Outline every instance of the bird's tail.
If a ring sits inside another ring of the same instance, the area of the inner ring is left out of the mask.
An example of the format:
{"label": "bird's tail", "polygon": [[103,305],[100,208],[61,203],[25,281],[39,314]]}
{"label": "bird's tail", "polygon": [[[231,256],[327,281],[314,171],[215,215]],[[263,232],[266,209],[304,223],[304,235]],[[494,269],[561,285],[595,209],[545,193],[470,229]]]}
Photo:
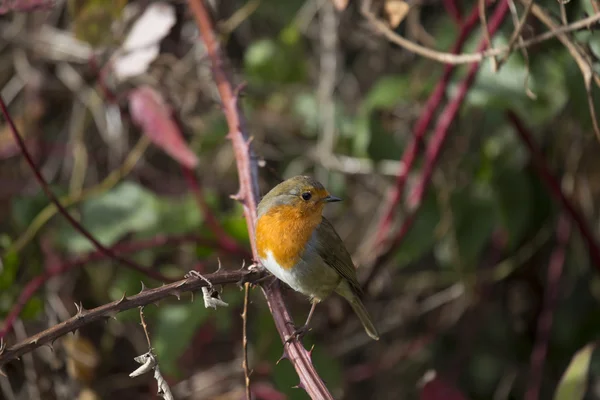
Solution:
{"label": "bird's tail", "polygon": [[369,314],[360,299],[355,294],[351,298],[347,298],[354,311],[359,318],[366,332],[371,338],[375,340],[379,340],[379,335],[373,323]]}

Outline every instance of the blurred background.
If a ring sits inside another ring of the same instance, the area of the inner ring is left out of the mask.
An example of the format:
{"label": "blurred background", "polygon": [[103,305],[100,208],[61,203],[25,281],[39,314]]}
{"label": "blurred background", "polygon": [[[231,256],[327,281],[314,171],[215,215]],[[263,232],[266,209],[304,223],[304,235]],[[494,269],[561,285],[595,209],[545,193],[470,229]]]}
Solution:
{"label": "blurred background", "polygon": [[[600,399],[599,361],[594,348],[600,329],[600,251],[596,240],[600,226],[600,147],[589,112],[598,104],[600,33],[589,24],[571,25],[599,14],[596,0],[470,1],[206,0],[234,87],[243,84],[239,97],[259,168],[261,195],[284,179],[300,173],[314,176],[343,201],[325,210],[352,254],[366,292],[365,302],[382,334],[378,343],[370,340],[340,297],[332,296],[318,307],[305,342],[319,373],[336,399],[551,399]],[[229,197],[239,190],[236,163],[210,61],[187,2],[135,0],[0,0],[0,92],[36,165],[75,220],[106,246],[151,270],[178,280],[191,269],[210,274],[218,267],[233,271],[252,262],[243,206]],[[41,189],[4,119],[0,123],[0,320],[4,320],[0,334],[9,346],[75,315],[77,303],[90,309],[141,291],[142,285],[157,287],[163,282],[104,256],[59,214]],[[132,359],[149,350],[137,308],[70,334],[3,367],[9,378],[0,377],[0,399],[158,399],[151,374],[128,378],[139,365]],[[244,293],[237,285],[226,285],[220,295],[229,306],[210,310],[187,293],[144,308],[148,330],[163,373],[177,399],[245,399],[242,363],[242,314]],[[252,288],[248,310],[248,353],[254,399],[308,399],[290,362],[279,359],[284,349],[261,291]],[[521,43],[566,25],[561,36],[476,64],[443,65],[439,54],[418,55],[393,38],[442,52],[474,53],[485,35],[481,22],[488,26],[494,48]],[[311,304],[303,297],[283,287],[284,296],[297,324],[305,320]]]}

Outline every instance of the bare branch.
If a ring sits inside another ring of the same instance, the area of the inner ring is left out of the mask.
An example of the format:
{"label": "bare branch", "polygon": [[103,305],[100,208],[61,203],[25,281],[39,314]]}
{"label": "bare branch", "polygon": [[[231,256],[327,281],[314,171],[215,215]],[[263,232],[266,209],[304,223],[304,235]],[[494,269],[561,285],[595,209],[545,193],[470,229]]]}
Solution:
{"label": "bare branch", "polygon": [[[83,326],[99,320],[113,316],[118,312],[154,303],[170,296],[179,297],[182,292],[193,292],[209,285],[206,281],[191,277],[156,288],[143,290],[140,294],[127,297],[125,293],[121,299],[90,310],[79,307],[76,315],[69,319],[29,338],[13,346],[6,348],[0,355],[0,367],[10,361],[20,357],[24,354],[42,346],[51,343],[58,338]],[[206,275],[206,279],[213,285],[239,283],[240,281],[253,282],[259,279],[262,275],[254,271],[242,270],[235,271],[222,271],[212,274]]]}

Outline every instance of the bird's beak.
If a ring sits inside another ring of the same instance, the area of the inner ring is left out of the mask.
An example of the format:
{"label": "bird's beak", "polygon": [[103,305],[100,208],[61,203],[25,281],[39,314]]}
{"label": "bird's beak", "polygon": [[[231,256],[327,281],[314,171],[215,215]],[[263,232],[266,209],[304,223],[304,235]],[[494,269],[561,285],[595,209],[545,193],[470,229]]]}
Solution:
{"label": "bird's beak", "polygon": [[338,202],[343,200],[341,198],[330,195],[328,195],[328,196],[324,198],[324,201],[328,203],[333,202]]}

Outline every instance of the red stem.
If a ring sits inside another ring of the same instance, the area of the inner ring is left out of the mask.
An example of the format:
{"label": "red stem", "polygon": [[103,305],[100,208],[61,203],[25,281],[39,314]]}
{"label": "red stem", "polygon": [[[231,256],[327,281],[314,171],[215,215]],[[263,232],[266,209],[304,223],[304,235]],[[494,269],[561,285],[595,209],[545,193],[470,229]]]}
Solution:
{"label": "red stem", "polygon": [[[248,134],[244,124],[243,115],[238,105],[237,98],[237,91],[233,90],[231,83],[223,68],[223,61],[218,43],[206,8],[202,0],[188,0],[189,7],[194,15],[200,33],[200,37],[204,44],[212,64],[212,70],[215,82],[219,91],[225,115],[229,129],[228,137],[232,142],[237,165],[240,186],[238,194],[234,197],[243,203],[253,254],[257,260],[254,229],[256,221],[256,208],[259,195],[258,170],[256,159],[253,155]],[[299,386],[305,389],[312,399],[334,399],[311,363],[310,354],[298,340],[293,340],[285,345],[285,355],[289,358],[300,378]],[[293,322],[285,305],[278,285],[265,285],[263,290],[276,325],[282,339],[292,336],[294,331]]]}
{"label": "red stem", "polygon": [[[431,139],[426,150],[424,167],[419,181],[409,198],[409,206],[412,211],[405,219],[399,230],[391,240],[387,250],[376,258],[372,269],[363,286],[368,287],[378,272],[402,242],[409,231],[421,206],[424,195],[429,186],[433,171],[437,163],[451,124],[454,120],[467,93],[474,81],[477,72],[481,63],[474,63],[469,68],[468,73],[464,80],[459,84],[456,95],[443,110],[439,118]],[[489,22],[489,31],[492,36],[500,27],[508,11],[508,0],[503,0],[496,8]],[[487,46],[487,40],[483,37],[478,46],[477,51],[483,51]]]}
{"label": "red stem", "polygon": [[35,163],[16,127],[12,119],[4,101],[0,95],[0,108],[9,126],[14,138],[27,162],[46,195],[52,203],[56,206],[58,210],[80,234],[87,238],[96,248],[107,256],[122,263],[129,268],[135,270],[156,280],[166,282],[173,282],[174,280],[165,276],[159,272],[142,266],[128,259],[119,256],[96,240],[91,233],[86,230],[81,224],[74,219],[62,205],[58,199],[50,189],[48,184],[35,164]]}
{"label": "red stem", "polygon": [[557,246],[551,255],[549,262],[547,276],[547,282],[544,297],[543,307],[538,319],[538,324],[534,348],[531,354],[531,362],[529,385],[526,392],[525,400],[538,400],[540,391],[543,372],[553,321],[553,315],[558,305],[559,295],[560,281],[563,270],[566,255],[566,251],[571,231],[571,221],[564,212],[559,218],[556,230]]}
{"label": "red stem", "polygon": [[570,216],[577,226],[585,242],[586,242],[592,263],[598,269],[600,269],[600,250],[593,233],[588,226],[583,217],[567,197],[562,190],[559,182],[548,167],[540,150],[534,142],[532,136],[528,131],[514,112],[508,110],[507,117],[513,125],[518,135],[528,149],[535,166],[541,179],[546,185],[553,196],[562,206],[567,214]]}
{"label": "red stem", "polygon": [[[386,211],[383,216],[377,229],[375,247],[379,248],[389,233],[393,220],[394,213],[400,202],[403,196],[409,171],[411,171],[419,150],[421,149],[425,134],[434,117],[436,111],[444,98],[444,95],[456,68],[456,65],[445,65],[443,74],[426,103],[419,119],[416,123],[414,128],[412,141],[409,143],[402,156],[401,163],[401,168],[398,174],[395,186],[391,194]],[[477,25],[480,19],[477,5],[476,4],[461,29],[456,42],[453,46],[451,52],[455,54],[459,53],[471,32]]]}
{"label": "red stem", "polygon": [[194,194],[198,206],[202,212],[210,229],[216,237],[220,247],[224,250],[234,253],[241,254],[247,257],[251,257],[251,254],[237,243],[223,228],[206,202],[202,190],[201,186],[198,181],[196,174],[190,168],[182,167],[185,178],[191,190]]}
{"label": "red stem", "polygon": [[[447,13],[451,16],[458,25],[462,25],[462,18],[461,13],[457,4],[456,0],[443,0],[443,4],[445,8]],[[474,7],[477,8],[477,6]]]}

